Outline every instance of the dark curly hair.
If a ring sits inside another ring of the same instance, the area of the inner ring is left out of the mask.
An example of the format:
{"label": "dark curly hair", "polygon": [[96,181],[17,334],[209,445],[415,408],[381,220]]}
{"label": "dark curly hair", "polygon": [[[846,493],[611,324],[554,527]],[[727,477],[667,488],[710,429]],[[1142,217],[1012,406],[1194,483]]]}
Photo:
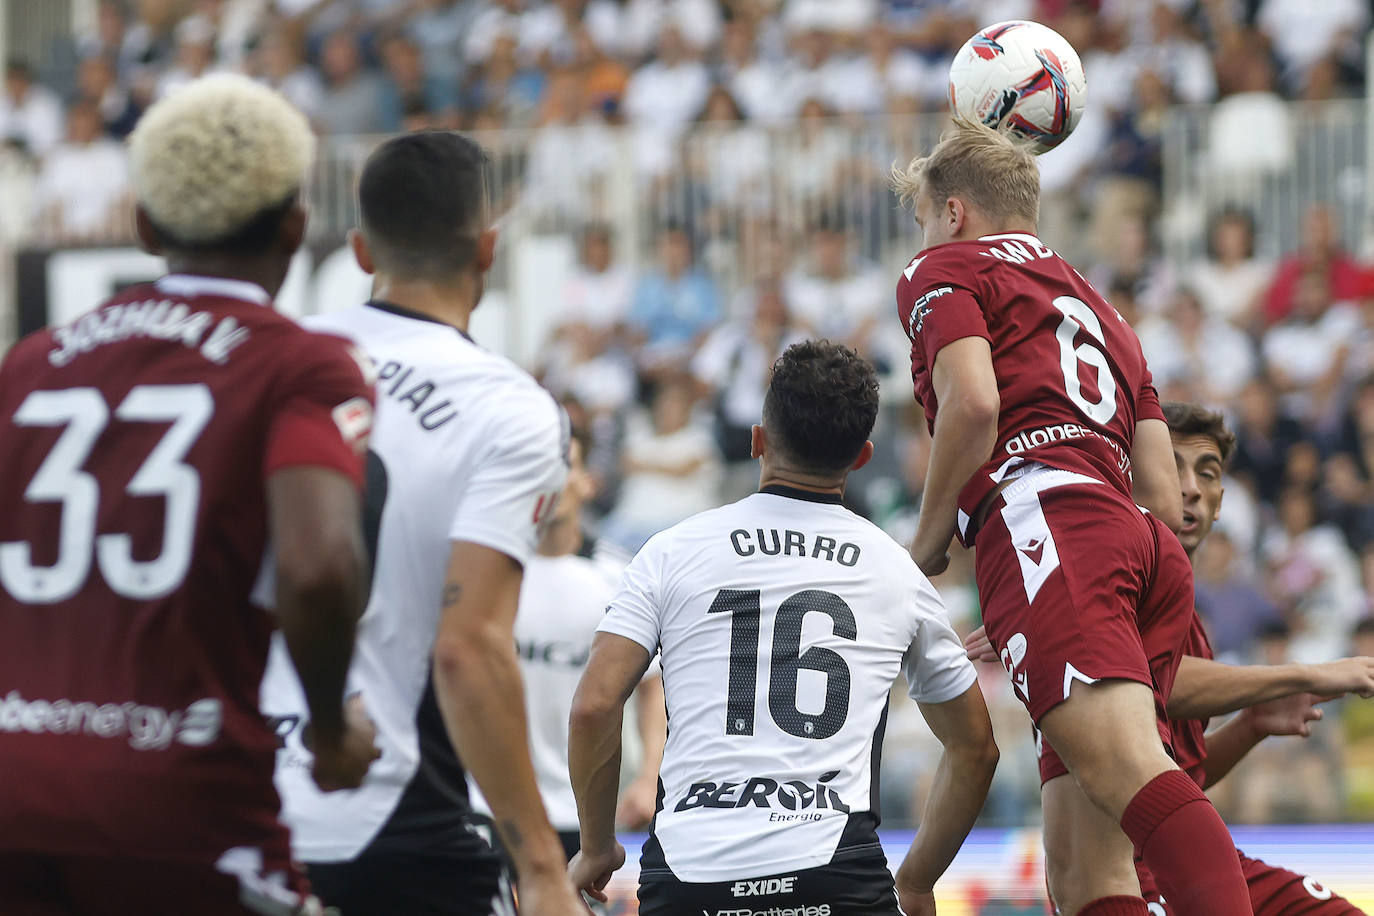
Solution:
{"label": "dark curly hair", "polygon": [[1213,439],[1220,453],[1223,467],[1227,465],[1236,447],[1236,436],[1227,426],[1223,416],[1200,405],[1186,402],[1169,401],[1162,404],[1164,415],[1171,434],[1185,436],[1203,436]]}
{"label": "dark curly hair", "polygon": [[842,473],[855,461],[874,427],[879,401],[879,384],[873,367],[852,349],[824,340],[808,340],[791,345],[774,364],[764,403],[763,419],[770,443],[785,461],[799,470],[825,474]]}

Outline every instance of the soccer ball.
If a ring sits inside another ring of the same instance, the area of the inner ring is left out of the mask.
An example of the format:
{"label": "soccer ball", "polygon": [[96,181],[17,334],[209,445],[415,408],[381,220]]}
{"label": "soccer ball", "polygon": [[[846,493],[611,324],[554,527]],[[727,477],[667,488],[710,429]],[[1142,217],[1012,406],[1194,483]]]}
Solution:
{"label": "soccer ball", "polygon": [[1058,32],[1032,21],[1007,21],[984,28],[967,41],[956,55],[950,69],[949,90],[951,108],[957,115],[995,127],[1004,126],[1030,142],[1037,154],[1059,145],[1078,125],[1086,103],[1087,87],[1082,65],[1074,48]]}

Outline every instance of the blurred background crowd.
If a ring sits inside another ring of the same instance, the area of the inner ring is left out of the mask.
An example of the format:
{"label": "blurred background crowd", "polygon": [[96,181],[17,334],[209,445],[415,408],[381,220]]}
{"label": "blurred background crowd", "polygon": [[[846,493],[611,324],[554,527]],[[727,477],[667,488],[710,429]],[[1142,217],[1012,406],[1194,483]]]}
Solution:
{"label": "blurred background crowd", "polygon": [[[0,246],[127,244],[130,226],[122,141],[150,102],[208,71],[243,71],[281,90],[310,117],[322,137],[314,239],[336,245],[351,219],[351,177],[377,134],[432,127],[472,130],[493,154],[494,204],[516,237],[561,237],[567,264],[545,276],[495,276],[496,289],[538,286],[540,336],[527,361],[593,438],[591,461],[601,485],[588,528],[631,549],[676,520],[751,492],[758,472],[747,451],[771,360],[790,342],[811,335],[846,341],[872,358],[886,378],[876,461],[852,482],[848,502],[902,540],[913,533],[930,441],[905,377],[906,343],[893,309],[894,278],[921,242],[885,185],[887,169],[928,147],[940,131],[950,57],[977,28],[1007,18],[1035,18],[1054,26],[1080,50],[1090,86],[1089,111],[1071,140],[1042,159],[1042,238],[1067,255],[1137,329],[1163,396],[1221,408],[1238,434],[1220,525],[1198,557],[1198,603],[1220,657],[1231,662],[1311,662],[1374,651],[1374,270],[1363,243],[1365,54],[1372,4],[1361,0],[243,0],[98,0],[67,34],[10,53],[0,94]],[[1269,740],[1215,794],[1223,813],[1241,823],[1374,818],[1374,703],[1331,704],[1314,738]],[[997,665],[983,671],[1005,754],[985,820],[1016,825],[1038,816],[1038,796],[1029,726]],[[910,703],[896,704],[889,726],[882,783],[889,825],[914,821],[937,749]],[[937,583],[962,633],[979,625],[970,556],[959,556]]]}

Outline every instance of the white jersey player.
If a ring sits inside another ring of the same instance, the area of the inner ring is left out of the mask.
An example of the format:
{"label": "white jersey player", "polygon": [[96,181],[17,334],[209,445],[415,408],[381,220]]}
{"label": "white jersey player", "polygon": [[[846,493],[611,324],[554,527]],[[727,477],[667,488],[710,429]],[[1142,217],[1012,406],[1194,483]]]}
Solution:
{"label": "white jersey player", "polygon": [[391,140],[371,155],[360,182],[361,230],[352,240],[361,267],[375,273],[374,299],[365,305],[314,318],[310,326],[352,339],[376,364],[379,401],[368,459],[364,522],[374,561],[370,598],[361,622],[348,687],[376,722],[381,758],[358,791],[326,797],[305,779],[309,750],[300,718],[305,708],[296,680],[282,663],[271,667],[264,686],[264,711],[279,720],[278,787],[295,848],[319,897],[352,916],[375,914],[481,914],[509,912],[500,858],[472,825],[464,767],[469,767],[490,800],[521,882],[522,911],[568,915],[581,907],[565,877],[563,851],[543,812],[530,763],[512,630],[522,570],[536,547],[539,524],[552,512],[566,475],[567,419],[550,396],[514,364],[477,346],[465,333],[495,241],[484,220],[483,155],[474,143],[451,133],[420,133]]}
{"label": "white jersey player", "polygon": [[[823,916],[898,913],[898,893],[907,914],[933,912],[932,885],[947,867],[980,810],[998,757],[982,696],[937,594],[900,545],[840,504],[846,474],[869,460],[878,386],[871,367],[850,350],[826,342],[792,345],[774,366],[761,425],[753,429],[753,455],[762,459],[760,492],[732,505],[702,513],[652,538],[634,559],[604,619],[574,703],[570,755],[581,820],[582,853],[573,863],[574,883],[596,897],[624,858],[609,824],[618,762],[620,706],[655,652],[660,652],[670,729],[660,774],[662,800],[641,860],[640,914],[783,912]],[[877,838],[878,761],[891,683],[900,672],[944,748],[920,834],[893,881]]]}
{"label": "white jersey player", "polygon": [[[570,859],[577,851],[579,841],[576,805],[568,769],[568,725],[572,698],[590,654],[593,637],[617,588],[630,556],[605,540],[588,541],[581,530],[582,505],[595,494],[595,481],[584,467],[584,442],[574,430],[569,456],[568,478],[553,515],[542,532],[536,552],[526,563],[514,633],[524,684],[532,760],[539,789],[551,821]],[[643,754],[637,777],[622,791],[617,819],[623,827],[637,829],[646,825],[654,812],[658,767],[666,734],[661,678],[653,671],[636,690],[637,723]],[[478,787],[471,785],[473,808],[482,814],[489,811]]]}

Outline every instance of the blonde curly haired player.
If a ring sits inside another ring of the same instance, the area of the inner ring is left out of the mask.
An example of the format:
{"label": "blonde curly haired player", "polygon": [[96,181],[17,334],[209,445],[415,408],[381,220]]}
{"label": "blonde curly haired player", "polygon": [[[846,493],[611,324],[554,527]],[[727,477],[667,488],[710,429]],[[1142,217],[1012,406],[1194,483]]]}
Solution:
{"label": "blonde curly haired player", "polygon": [[[215,76],[191,84],[153,105],[132,135],[131,156],[138,235],[146,250],[166,257],[170,272],[155,282],[125,289],[67,326],[41,330],[14,345],[0,370],[0,632],[0,906],[3,913],[194,913],[204,916],[320,913],[293,861],[273,782],[274,734],[257,707],[272,629],[281,628],[308,703],[314,783],[326,791],[356,787],[377,755],[371,723],[342,697],[366,580],[359,506],[374,393],[347,342],[310,332],[270,308],[306,228],[299,192],[314,149],[308,123],[282,97],[240,76]],[[256,600],[256,583],[274,581],[273,616]],[[265,556],[276,576],[262,577]]]}
{"label": "blonde curly haired player", "polygon": [[145,114],[129,138],[130,173],[135,198],[165,241],[189,248],[205,248],[229,242],[259,224],[265,229],[297,202],[316,144],[307,119],[278,93],[241,75],[224,74],[207,77],[167,96]]}

